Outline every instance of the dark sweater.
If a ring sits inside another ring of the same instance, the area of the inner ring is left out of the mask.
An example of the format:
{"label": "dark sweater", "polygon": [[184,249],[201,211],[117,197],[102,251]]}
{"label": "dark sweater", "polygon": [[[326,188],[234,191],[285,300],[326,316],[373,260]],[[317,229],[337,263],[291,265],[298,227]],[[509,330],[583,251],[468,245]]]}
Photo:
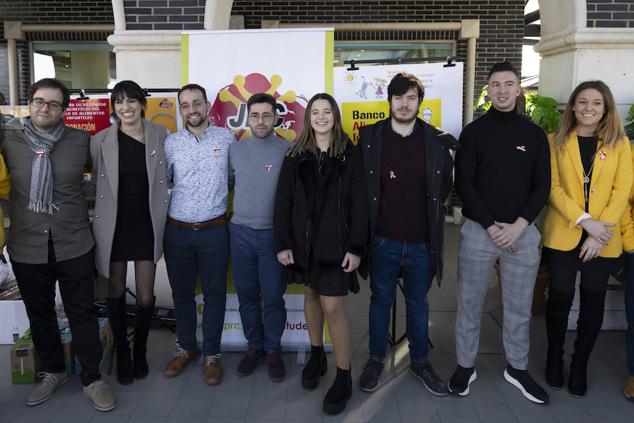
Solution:
{"label": "dark sweater", "polygon": [[416,123],[412,133],[404,137],[394,131],[390,124],[385,126],[383,147],[381,163],[381,193],[378,219],[376,227],[376,234],[391,240],[407,243],[428,243],[426,200],[425,159],[424,131],[422,125]]}
{"label": "dark sweater", "polygon": [[462,213],[466,217],[476,221],[486,229],[495,222],[514,223],[519,216],[531,222],[536,218],[546,202],[550,191],[550,159],[548,142],[545,134],[541,128],[514,112],[501,112],[491,107],[489,112],[474,121],[465,127],[460,136],[460,147],[456,156],[456,190],[463,203]]}

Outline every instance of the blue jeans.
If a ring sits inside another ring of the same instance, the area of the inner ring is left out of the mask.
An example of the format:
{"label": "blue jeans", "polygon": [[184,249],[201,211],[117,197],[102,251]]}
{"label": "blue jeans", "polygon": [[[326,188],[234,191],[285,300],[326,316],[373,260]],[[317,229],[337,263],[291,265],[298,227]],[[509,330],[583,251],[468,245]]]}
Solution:
{"label": "blue jeans", "polygon": [[427,294],[430,288],[435,272],[431,256],[425,244],[409,244],[389,240],[375,235],[372,242],[370,277],[371,283],[371,301],[369,313],[369,348],[371,356],[383,359],[386,355],[386,349],[389,335],[390,311],[395,299],[397,280],[402,269],[406,308],[406,328],[410,351],[412,361],[423,361],[427,359],[428,325],[429,311],[427,301]]}
{"label": "blue jeans", "polygon": [[228,257],[229,253],[227,225],[213,226],[200,230],[180,227],[169,223],[165,227],[164,242],[164,252],[168,275],[172,291],[176,321],[177,340],[181,348],[190,351],[199,350],[196,338],[197,318],[195,295],[196,281],[200,279],[204,302],[202,323],[203,343],[203,354],[207,356],[219,354],[224,321],[226,297]]}
{"label": "blue jeans", "polygon": [[277,260],[275,249],[272,229],[258,230],[230,222],[229,227],[231,256],[234,282],[239,302],[239,308],[244,334],[248,341],[249,347],[258,350],[264,349],[267,353],[280,351],[280,342],[286,322],[286,311],[283,297],[286,287],[284,276],[284,268]]}
{"label": "blue jeans", "polygon": [[630,376],[634,376],[634,253],[626,253],[626,272],[625,295],[625,304],[628,327],[626,338],[628,373]]}

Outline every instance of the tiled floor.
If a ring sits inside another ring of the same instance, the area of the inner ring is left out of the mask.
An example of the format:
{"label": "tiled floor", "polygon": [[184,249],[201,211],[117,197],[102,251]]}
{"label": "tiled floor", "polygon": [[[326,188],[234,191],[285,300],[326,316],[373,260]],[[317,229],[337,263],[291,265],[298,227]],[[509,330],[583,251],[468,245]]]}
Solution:
{"label": "tiled floor", "polygon": [[[119,405],[112,413],[101,413],[93,410],[81,393],[79,381],[75,377],[62,387],[51,400],[37,407],[25,407],[24,400],[32,389],[32,385],[12,385],[8,376],[8,359],[0,361],[0,422],[23,423],[31,422],[82,423],[86,422],[131,423],[159,423],[316,422],[377,423],[418,422],[547,423],[632,422],[634,418],[634,404],[625,400],[622,395],[622,385],[625,369],[624,332],[602,332],[589,367],[590,390],[584,399],[573,399],[565,389],[558,391],[549,390],[552,402],[546,406],[535,405],[525,400],[517,390],[504,381],[502,374],[505,364],[502,346],[501,316],[497,286],[492,286],[485,305],[478,363],[478,379],[473,385],[468,398],[432,396],[408,371],[408,353],[406,343],[396,348],[390,356],[378,390],[372,394],[362,393],[356,385],[362,364],[367,359],[367,311],[370,291],[365,283],[361,293],[349,297],[348,305],[352,331],[354,392],[345,412],[338,416],[323,416],[321,409],[321,401],[334,376],[334,357],[329,357],[330,370],[317,391],[305,391],[300,384],[301,367],[295,363],[295,354],[285,353],[284,357],[289,373],[287,380],[278,384],[269,381],[264,365],[252,377],[238,378],[234,372],[241,355],[234,353],[224,354],[225,380],[217,387],[207,387],[201,379],[199,366],[193,366],[177,378],[167,379],[161,374],[162,368],[173,352],[174,335],[165,329],[153,329],[150,338],[150,363],[151,373],[147,379],[128,386],[120,386],[110,377]],[[430,357],[438,373],[448,379],[455,368],[454,340],[457,230],[454,226],[447,226],[446,273],[442,288],[434,287],[430,293],[431,321],[430,339],[434,345]],[[544,383],[545,338],[543,316],[533,319],[530,369],[539,382]],[[1,346],[0,356],[8,358],[8,347]],[[404,318],[399,307],[398,323],[401,328]],[[569,346],[575,333],[569,332]]]}

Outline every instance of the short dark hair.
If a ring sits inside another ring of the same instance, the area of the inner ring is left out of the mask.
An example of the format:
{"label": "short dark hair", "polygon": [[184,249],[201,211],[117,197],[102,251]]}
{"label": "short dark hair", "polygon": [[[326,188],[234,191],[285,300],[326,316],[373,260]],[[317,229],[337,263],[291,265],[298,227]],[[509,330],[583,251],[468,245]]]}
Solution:
{"label": "short dark hair", "polygon": [[507,61],[498,62],[493,64],[490,69],[487,77],[487,81],[495,72],[501,72],[508,71],[514,73],[518,81],[522,80],[520,74],[513,64]]}
{"label": "short dark hair", "polygon": [[270,104],[275,114],[276,112],[277,102],[273,96],[267,93],[256,93],[249,98],[247,102],[247,112],[249,112],[253,104],[264,103]]}
{"label": "short dark hair", "polygon": [[[110,100],[111,104],[112,116],[115,116],[114,107],[115,102],[121,100],[125,97],[138,100],[144,109],[147,105],[146,93],[136,82],[129,80],[125,80],[120,82],[119,82],[113,87]],[[145,111],[142,109],[141,117],[145,117]]]}
{"label": "short dark hair", "polygon": [[70,91],[63,83],[56,79],[52,78],[43,78],[31,85],[29,89],[27,94],[27,98],[28,102],[32,101],[36,92],[42,88],[48,88],[55,89],[59,90],[62,94],[62,108],[65,109],[67,108],[70,102]]}
{"label": "short dark hair", "polygon": [[189,83],[191,84],[187,84],[180,89],[177,94],[177,98],[180,103],[180,95],[183,91],[190,90],[197,90],[201,92],[204,100],[206,102],[208,101],[206,91],[201,85],[193,83]]}
{"label": "short dark hair", "polygon": [[394,95],[398,96],[403,95],[413,87],[417,92],[420,102],[422,102],[424,97],[424,88],[420,79],[413,74],[406,72],[400,72],[392,78],[387,88],[388,92],[388,103]]}

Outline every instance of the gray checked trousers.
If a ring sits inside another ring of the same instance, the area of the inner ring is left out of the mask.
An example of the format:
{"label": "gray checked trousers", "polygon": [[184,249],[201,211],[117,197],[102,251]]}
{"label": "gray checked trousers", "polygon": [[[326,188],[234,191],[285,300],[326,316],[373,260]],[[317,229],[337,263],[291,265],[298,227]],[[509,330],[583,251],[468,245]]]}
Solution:
{"label": "gray checked trousers", "polygon": [[474,367],[479,343],[482,309],[495,262],[499,259],[503,308],[503,341],[507,362],[516,369],[525,370],[528,364],[529,340],[529,328],[534,285],[540,261],[539,248],[540,234],[533,223],[527,227],[517,242],[518,250],[512,253],[505,252],[496,246],[485,229],[478,223],[464,217],[460,227],[460,242],[458,260],[458,298],[456,328],[456,351],[458,364],[463,367]]}

